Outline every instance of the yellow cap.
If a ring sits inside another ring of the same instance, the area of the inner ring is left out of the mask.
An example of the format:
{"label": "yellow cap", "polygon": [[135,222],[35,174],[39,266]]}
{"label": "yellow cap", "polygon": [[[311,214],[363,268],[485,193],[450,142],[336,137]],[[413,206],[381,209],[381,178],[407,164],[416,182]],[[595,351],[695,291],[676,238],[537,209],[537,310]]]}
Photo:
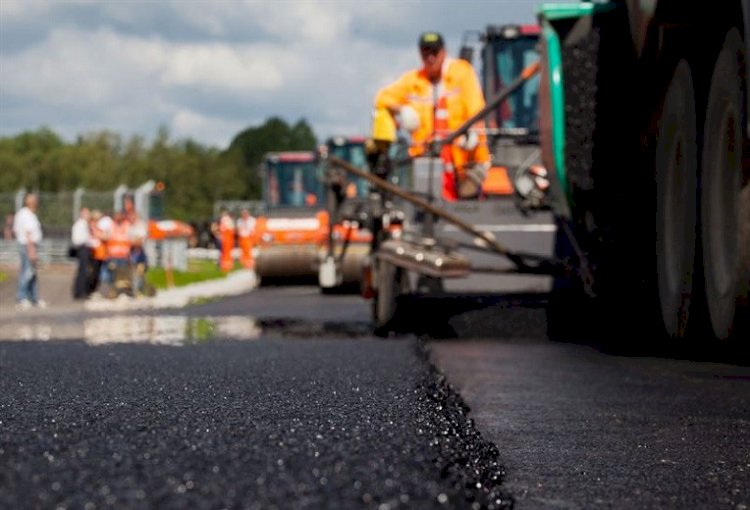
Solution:
{"label": "yellow cap", "polygon": [[394,119],[390,112],[385,108],[378,108],[373,112],[372,133],[372,139],[377,140],[391,142],[396,141],[396,124]]}

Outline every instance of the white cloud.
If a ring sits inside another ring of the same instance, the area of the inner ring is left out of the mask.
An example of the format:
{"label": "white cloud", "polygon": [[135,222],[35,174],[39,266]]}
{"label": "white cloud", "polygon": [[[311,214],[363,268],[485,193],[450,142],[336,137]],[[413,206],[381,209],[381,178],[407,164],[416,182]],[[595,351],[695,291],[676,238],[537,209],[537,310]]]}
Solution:
{"label": "white cloud", "polygon": [[210,86],[218,92],[225,88],[251,93],[257,90],[274,90],[281,87],[283,80],[281,67],[293,65],[289,55],[280,54],[273,48],[265,49],[261,47],[232,47],[222,44],[211,44],[202,46],[194,45],[174,48],[170,53],[169,59],[164,62],[165,69],[161,75],[161,83],[167,86],[175,85],[188,86]]}
{"label": "white cloud", "polygon": [[43,15],[49,12],[53,7],[50,1],[4,0],[0,2],[0,15],[4,23],[16,23],[23,22],[35,16]]}
{"label": "white cloud", "polygon": [[204,144],[220,146],[226,144],[226,133],[237,133],[248,126],[245,123],[229,121],[221,117],[214,117],[202,115],[189,110],[178,110],[172,115],[171,130],[171,135],[177,138],[190,138],[202,140]]}
{"label": "white cloud", "polygon": [[222,0],[106,1],[0,0],[0,108],[4,113],[0,136],[13,134],[45,124],[70,140],[83,131],[105,127],[118,132],[151,135],[164,123],[177,136],[191,137],[200,142],[226,146],[238,131],[276,115],[292,122],[305,117],[320,137],[352,130],[367,131],[372,98],[377,89],[418,63],[415,39],[423,29],[442,30],[454,55],[463,30],[481,29],[494,20],[510,21],[508,12],[525,22],[533,19],[534,0],[466,0],[458,3],[439,0],[374,0],[370,2],[335,0]]}
{"label": "white cloud", "polygon": [[212,3],[176,1],[168,2],[175,14],[195,29],[219,37],[225,37],[247,31],[249,36],[259,36],[281,41],[328,42],[338,39],[341,35],[346,33],[352,16],[351,11],[359,8],[360,2],[292,1],[281,0],[270,2],[252,0],[216,1]]}
{"label": "white cloud", "polygon": [[224,89],[239,90],[250,93],[260,90],[275,90],[282,85],[282,66],[293,69],[299,59],[293,54],[278,51],[273,47],[234,46],[218,43],[179,45],[160,40],[129,37],[106,30],[90,33],[66,30],[53,31],[49,39],[17,55],[3,58],[3,81],[8,92],[18,96],[31,98],[50,104],[100,104],[129,96],[128,89],[151,89],[152,93],[166,94],[169,87],[210,87],[220,94]]}

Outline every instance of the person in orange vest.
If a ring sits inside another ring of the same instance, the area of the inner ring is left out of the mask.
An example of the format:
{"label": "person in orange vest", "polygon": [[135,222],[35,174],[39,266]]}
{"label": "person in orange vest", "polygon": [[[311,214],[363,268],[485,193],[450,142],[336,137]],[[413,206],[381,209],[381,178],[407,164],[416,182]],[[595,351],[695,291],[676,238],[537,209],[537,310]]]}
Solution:
{"label": "person in orange vest", "polygon": [[254,263],[252,251],[253,247],[253,237],[256,220],[249,212],[247,208],[243,208],[240,217],[237,221],[237,234],[240,250],[240,262],[242,266],[249,269],[254,267]]}
{"label": "person in orange vest", "polygon": [[[425,154],[430,143],[445,138],[485,106],[485,101],[476,72],[470,63],[462,59],[448,58],[442,35],[435,32],[425,32],[419,37],[418,44],[423,67],[406,72],[396,81],[380,89],[375,96],[375,119],[382,118],[381,112],[385,110],[398,121],[401,127],[411,132],[412,145],[409,152],[412,157]],[[460,198],[475,198],[480,195],[482,183],[491,165],[491,156],[487,144],[484,124],[481,120],[475,124],[467,135],[460,137],[451,144],[442,147],[440,155],[444,165],[443,180],[443,195],[448,201]]]}
{"label": "person in orange vest", "polygon": [[219,264],[220,269],[226,272],[232,270],[234,266],[234,262],[232,253],[235,243],[235,223],[228,210],[224,209],[221,212],[219,223],[219,233],[221,241],[221,248]]}
{"label": "person in orange vest", "polygon": [[[106,264],[110,279],[107,283],[111,286],[117,287],[118,280],[118,276],[121,276],[120,269],[129,267],[129,260],[131,248],[130,228],[131,226],[124,212],[121,211],[114,214],[114,222],[111,226],[106,241],[106,249],[107,253]],[[130,276],[128,271],[127,277],[129,281]],[[107,290],[116,290],[111,288]]]}
{"label": "person in orange vest", "polygon": [[92,265],[91,278],[89,282],[89,294],[91,295],[98,290],[101,282],[107,282],[109,275],[105,262],[107,256],[106,243],[106,239],[113,223],[113,221],[110,216],[104,214],[100,211],[95,209],[91,211],[90,225],[92,236],[91,240],[92,248]]}

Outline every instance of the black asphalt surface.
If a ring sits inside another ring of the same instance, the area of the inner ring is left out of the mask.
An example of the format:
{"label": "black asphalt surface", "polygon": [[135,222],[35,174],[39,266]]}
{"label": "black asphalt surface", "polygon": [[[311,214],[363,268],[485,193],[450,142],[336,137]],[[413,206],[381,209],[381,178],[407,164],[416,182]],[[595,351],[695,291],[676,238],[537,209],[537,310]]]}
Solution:
{"label": "black asphalt surface", "polygon": [[623,337],[624,324],[609,323],[597,336],[554,342],[547,337],[546,298],[542,293],[443,297],[417,300],[411,308],[431,308],[442,321],[418,325],[423,333],[435,337],[427,343],[433,361],[464,399],[483,436],[498,446],[500,463],[507,468],[503,487],[513,496],[515,509],[557,508],[574,509],[602,508],[641,509],[678,508],[705,509],[750,509],[750,345],[740,339],[730,343],[699,339],[692,342],[667,342],[645,337]]}
{"label": "black asphalt surface", "polygon": [[551,342],[519,335],[494,340],[440,341],[429,346],[435,361],[473,410],[472,416],[485,437],[498,445],[500,462],[508,468],[504,487],[514,497],[516,509],[561,508],[572,509],[611,508],[750,509],[750,370],[747,366],[654,356],[609,353],[593,346]]}
{"label": "black asphalt surface", "polygon": [[181,347],[124,344],[93,347],[80,342],[10,342],[0,344],[0,508],[313,508],[508,508],[511,499],[498,488],[503,469],[496,463],[497,449],[483,441],[467,416],[461,401],[428,366],[417,342],[356,338],[290,340],[267,335],[256,341],[215,342]]}
{"label": "black asphalt surface", "polygon": [[[49,341],[0,342],[0,508],[513,508],[518,509],[671,508],[747,510],[750,506],[750,363],[746,349],[715,348],[701,351],[663,346],[656,348],[637,338],[631,350],[606,349],[606,338],[575,343],[547,340],[544,293],[482,294],[402,300],[407,314],[400,319],[400,335],[380,339],[372,335],[367,302],[355,295],[322,296],[311,286],[271,286],[246,294],[159,315],[158,311],[111,316],[69,313],[50,324],[35,318],[29,336],[42,332]],[[141,324],[139,341],[157,341],[166,324],[183,331],[181,342],[172,330],[167,335],[172,346],[126,343],[91,346],[99,340],[117,341],[116,335],[96,335],[91,323],[121,327],[122,321]],[[222,338],[222,320],[234,324],[233,342]],[[80,323],[83,341],[70,340]]]}

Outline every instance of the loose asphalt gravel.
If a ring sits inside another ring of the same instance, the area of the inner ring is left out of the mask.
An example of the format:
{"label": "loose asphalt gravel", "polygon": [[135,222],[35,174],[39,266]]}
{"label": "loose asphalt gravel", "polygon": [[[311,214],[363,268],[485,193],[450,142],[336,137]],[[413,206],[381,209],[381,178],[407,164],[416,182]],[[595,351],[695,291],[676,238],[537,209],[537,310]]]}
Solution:
{"label": "loose asphalt gravel", "polygon": [[120,344],[93,347],[77,341],[0,343],[0,508],[378,508],[510,508],[513,501],[499,489],[503,473],[495,446],[482,440],[460,399],[429,364],[417,340],[319,338],[299,340],[267,336],[255,341],[212,342],[180,347]]}

